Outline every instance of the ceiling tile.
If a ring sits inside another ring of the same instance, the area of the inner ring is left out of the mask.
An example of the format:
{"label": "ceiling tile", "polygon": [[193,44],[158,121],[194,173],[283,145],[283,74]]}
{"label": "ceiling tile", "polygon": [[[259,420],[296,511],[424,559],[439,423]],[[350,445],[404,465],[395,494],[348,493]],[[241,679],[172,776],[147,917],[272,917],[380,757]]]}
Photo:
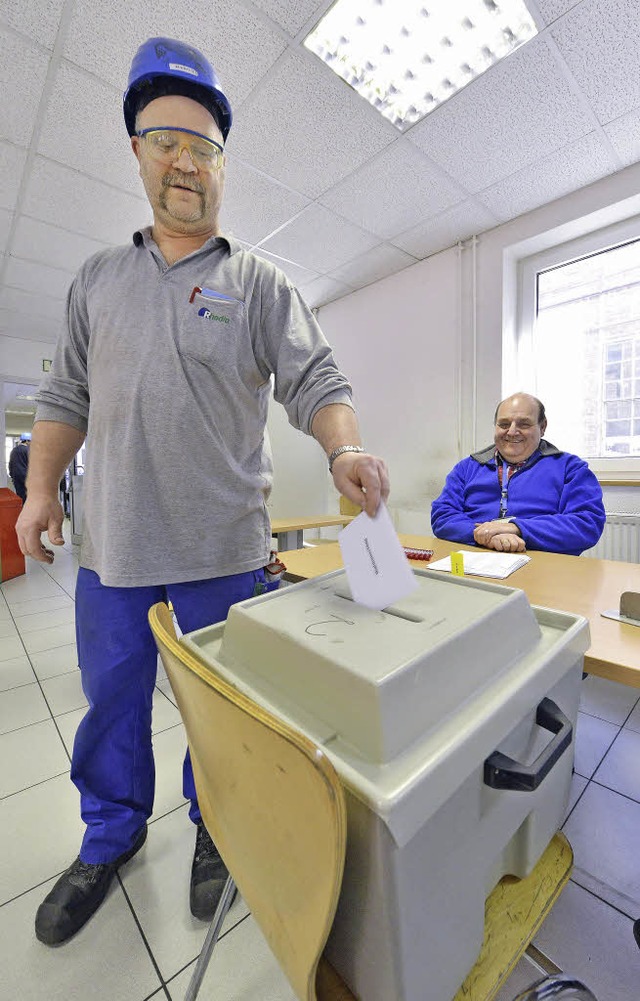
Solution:
{"label": "ceiling tile", "polygon": [[0,209],[0,252],[3,254],[6,248],[10,230],[13,219],[13,213],[5,209]]}
{"label": "ceiling tile", "polygon": [[562,73],[546,42],[535,38],[478,78],[412,129],[408,137],[470,192],[476,192],[515,172],[530,163],[593,129],[592,120]]}
{"label": "ceiling tile", "polygon": [[359,288],[397,272],[412,264],[416,263],[416,259],[403,251],[388,244],[382,244],[375,247],[343,266],[333,271],[329,276],[354,288]]}
{"label": "ceiling tile", "polygon": [[293,221],[264,243],[262,249],[293,261],[310,270],[324,274],[334,269],[374,246],[378,241],[375,237],[335,215],[327,209],[317,204],[312,204]]}
{"label": "ceiling tile", "polygon": [[384,238],[392,236],[466,198],[467,194],[407,139],[399,139],[353,174],[322,195],[318,201],[353,222]]}
{"label": "ceiling tile", "polygon": [[143,186],[138,173],[138,166],[130,145],[122,114],[122,99],[120,91],[68,63],[62,63],[59,67],[47,106],[38,144],[38,152],[46,157],[65,164],[90,176],[98,178],[141,197],[145,197]]}
{"label": "ceiling tile", "polygon": [[326,8],[331,5],[327,1],[320,3],[316,0],[254,0],[255,5],[262,10],[281,26],[290,36],[294,37],[316,13],[315,21],[319,20]]}
{"label": "ceiling tile", "polygon": [[75,273],[83,262],[90,256],[109,245],[21,215],[17,224],[11,250],[14,257],[49,264],[54,263],[69,272]]}
{"label": "ceiling tile", "polygon": [[324,65],[310,54],[289,52],[274,68],[264,83],[238,111],[233,147],[242,159],[313,199],[398,137],[395,128]]}
{"label": "ceiling tile", "polygon": [[346,285],[326,276],[322,276],[299,289],[304,299],[311,308],[319,307],[351,293],[353,289]]}
{"label": "ceiling tile", "polygon": [[600,122],[607,123],[640,105],[640,74],[638,70],[638,47],[640,32],[640,4],[635,0],[584,0],[556,27],[552,29],[552,34],[573,75],[587,96]]}
{"label": "ceiling tile", "polygon": [[310,200],[297,192],[291,191],[272,179],[241,162],[238,158],[230,157],[226,171],[225,188],[221,216],[221,225],[224,230],[251,244],[259,242],[308,205]]}
{"label": "ceiling tile", "polygon": [[252,251],[255,255],[273,264],[281,270],[292,284],[297,287],[303,284],[307,284],[319,277],[317,273],[304,268],[293,262],[257,248]]}
{"label": "ceiling tile", "polygon": [[600,134],[592,133],[549,157],[532,165],[478,194],[477,198],[501,221],[506,221],[582,187],[608,174],[615,172],[617,168],[610,151]]}
{"label": "ceiling tile", "polygon": [[221,84],[234,109],[245,98],[286,46],[285,40],[272,30],[247,7],[236,0],[155,0],[152,5],[145,0],[83,0],[72,19],[65,47],[65,54],[69,59],[124,90],[132,58],[139,45],[149,37],[163,36],[181,40],[195,46],[207,56],[214,66]]}
{"label": "ceiling tile", "polygon": [[29,146],[39,103],[45,80],[49,61],[48,55],[18,36],[1,30],[0,35],[0,91],[2,95],[2,115],[0,119],[0,138],[7,139],[19,146]]}
{"label": "ceiling tile", "polygon": [[2,14],[3,20],[17,31],[27,35],[47,48],[52,49],[54,44],[59,24],[61,12],[64,5],[64,0],[3,0]]}
{"label": "ceiling tile", "polygon": [[5,287],[0,290],[0,309],[22,314],[31,317],[40,317],[59,323],[64,316],[65,304],[63,300],[56,299],[33,292],[28,292],[18,289]]}
{"label": "ceiling tile", "polygon": [[407,231],[393,239],[392,243],[418,259],[424,258],[454,245],[496,225],[496,221],[487,209],[472,199],[444,212],[440,215]]}
{"label": "ceiling tile", "polygon": [[59,164],[36,157],[25,195],[24,210],[26,214],[42,221],[63,227],[91,238],[99,234],[104,241],[115,244],[129,242],[135,229],[151,223],[151,211],[146,201],[101,183]]}
{"label": "ceiling tile", "polygon": [[30,292],[37,289],[37,294],[41,294],[55,299],[66,300],[66,295],[73,278],[73,274],[60,269],[42,264],[12,258],[8,261],[5,276],[5,283],[7,287]]}
{"label": "ceiling tile", "polygon": [[17,147],[7,142],[0,141],[0,208],[10,210],[14,209],[20,187],[27,151]]}
{"label": "ceiling tile", "polygon": [[32,313],[18,313],[0,307],[0,335],[30,340],[55,343],[61,326],[60,322]]}
{"label": "ceiling tile", "polygon": [[606,125],[604,129],[619,156],[625,165],[629,165],[640,160],[640,110],[627,114]]}
{"label": "ceiling tile", "polygon": [[581,0],[537,0],[537,4],[545,24],[550,24],[569,10],[581,2]]}

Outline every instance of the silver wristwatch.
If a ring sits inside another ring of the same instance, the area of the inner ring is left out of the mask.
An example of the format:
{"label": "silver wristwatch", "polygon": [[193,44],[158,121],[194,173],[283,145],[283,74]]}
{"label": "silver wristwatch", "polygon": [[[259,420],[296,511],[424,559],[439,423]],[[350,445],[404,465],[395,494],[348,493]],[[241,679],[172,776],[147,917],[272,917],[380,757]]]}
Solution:
{"label": "silver wristwatch", "polygon": [[345,453],[350,452],[359,453],[363,453],[366,451],[363,447],[352,445],[342,445],[332,451],[328,458],[329,468],[329,472],[331,472],[333,464],[336,458]]}

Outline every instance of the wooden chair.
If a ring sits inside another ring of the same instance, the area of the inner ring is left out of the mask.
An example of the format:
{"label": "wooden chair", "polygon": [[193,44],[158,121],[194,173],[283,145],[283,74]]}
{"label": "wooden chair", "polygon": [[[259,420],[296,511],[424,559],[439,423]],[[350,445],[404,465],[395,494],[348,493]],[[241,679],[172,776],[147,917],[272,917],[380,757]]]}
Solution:
{"label": "wooden chair", "polygon": [[[304,1001],[316,1001],[317,968],[333,921],[342,881],[346,839],[346,813],[343,788],[332,764],[312,741],[269,713],[210,671],[176,636],[170,611],[163,603],[150,609],[149,621],[185,725],[203,820],[245,901],[297,996]],[[234,887],[228,885],[212,927],[209,955],[231,898]],[[319,977],[323,990],[335,983],[331,970],[324,969]],[[201,954],[202,961],[193,976],[201,981],[208,957]],[[195,998],[199,984],[193,983],[188,998]]]}
{"label": "wooden chair", "polygon": [[[346,814],[344,792],[334,767],[316,744],[234,688],[177,637],[169,607],[159,603],[150,610],[149,621],[185,725],[202,817],[231,874],[197,963],[184,1001],[195,1000],[236,884],[300,1001],[358,1001],[322,955],[334,917],[342,880],[346,842]],[[507,979],[568,880],[573,862],[571,847],[563,834],[557,834],[530,875],[523,880],[505,876],[487,898],[484,942],[480,956],[453,1001],[491,1001]],[[593,995],[573,978],[549,977],[521,996],[519,1001],[543,1001],[564,996],[584,1001],[595,1001]]]}

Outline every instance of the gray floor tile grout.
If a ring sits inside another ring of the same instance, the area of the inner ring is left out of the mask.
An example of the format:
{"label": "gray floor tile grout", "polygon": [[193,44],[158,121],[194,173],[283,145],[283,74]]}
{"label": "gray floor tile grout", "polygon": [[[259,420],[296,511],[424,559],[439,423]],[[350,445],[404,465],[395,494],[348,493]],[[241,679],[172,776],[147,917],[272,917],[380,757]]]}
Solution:
{"label": "gray floor tile grout", "polygon": [[629,795],[622,792],[618,789],[613,788],[598,780],[594,776],[590,781],[594,784],[615,794],[620,796],[630,802],[640,805],[640,801]]}
{"label": "gray floor tile grout", "polygon": [[14,797],[28,792],[33,789],[43,785],[49,781],[60,777],[60,776],[69,774],[69,769],[65,769],[64,771],[58,772],[36,782],[34,782],[20,789],[5,795],[0,795],[0,802],[8,800]]}

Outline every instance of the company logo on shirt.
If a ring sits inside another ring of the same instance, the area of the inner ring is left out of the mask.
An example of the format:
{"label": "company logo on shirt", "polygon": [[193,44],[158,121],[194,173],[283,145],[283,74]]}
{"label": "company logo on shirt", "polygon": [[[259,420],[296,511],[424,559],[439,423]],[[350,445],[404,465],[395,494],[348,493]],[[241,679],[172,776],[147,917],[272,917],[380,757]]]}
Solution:
{"label": "company logo on shirt", "polygon": [[205,307],[201,307],[198,312],[198,316],[202,317],[207,320],[220,322],[228,324],[230,322],[228,317],[220,315],[215,314],[210,310]]}

